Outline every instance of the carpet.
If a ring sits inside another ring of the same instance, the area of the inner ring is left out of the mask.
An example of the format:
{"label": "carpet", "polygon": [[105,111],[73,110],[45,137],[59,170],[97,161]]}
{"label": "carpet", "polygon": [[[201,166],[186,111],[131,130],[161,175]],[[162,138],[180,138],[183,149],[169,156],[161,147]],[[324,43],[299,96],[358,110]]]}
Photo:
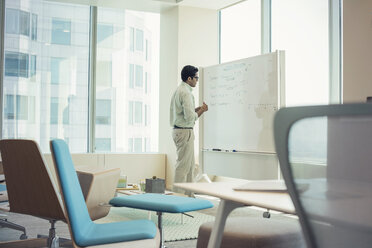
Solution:
{"label": "carpet", "polygon": [[[213,216],[195,211],[193,212],[187,212],[187,214],[194,217],[190,217],[186,215],[183,215],[183,223],[181,223],[181,214],[163,213],[163,221],[164,241],[173,241],[193,239],[197,238],[200,225],[206,222],[214,221],[214,216]],[[144,219],[148,219],[148,215],[149,211],[137,209],[121,207],[120,208],[112,207],[108,215],[104,218],[94,221],[97,223],[103,223],[123,221],[127,220]],[[156,212],[151,212],[151,219],[157,226],[157,217]]]}

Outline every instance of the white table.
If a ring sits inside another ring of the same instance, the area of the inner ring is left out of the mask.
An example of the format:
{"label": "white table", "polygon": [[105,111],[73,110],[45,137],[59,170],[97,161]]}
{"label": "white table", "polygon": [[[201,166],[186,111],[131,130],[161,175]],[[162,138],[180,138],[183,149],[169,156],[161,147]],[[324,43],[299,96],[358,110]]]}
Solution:
{"label": "white table", "polygon": [[289,194],[285,193],[244,191],[236,191],[232,189],[235,187],[241,185],[241,183],[235,183],[215,182],[213,183],[176,183],[174,186],[197,193],[204,194],[220,198],[221,200],[218,209],[215,222],[208,245],[208,248],[219,248],[222,240],[223,231],[225,226],[227,216],[229,215],[231,211],[238,207],[249,206],[255,206],[286,213],[295,214],[295,210]]}

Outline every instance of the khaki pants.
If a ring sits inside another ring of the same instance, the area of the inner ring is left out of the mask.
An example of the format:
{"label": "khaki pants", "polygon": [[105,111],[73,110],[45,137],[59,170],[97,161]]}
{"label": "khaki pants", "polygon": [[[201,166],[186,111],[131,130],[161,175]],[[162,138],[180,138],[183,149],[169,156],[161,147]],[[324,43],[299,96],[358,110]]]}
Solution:
{"label": "khaki pants", "polygon": [[[194,150],[194,141],[195,137],[194,134],[193,129],[174,129],[172,134],[174,142],[176,146],[177,152],[177,162],[175,166],[175,176],[174,181],[175,183],[190,182],[194,182],[194,177],[193,173],[195,165]],[[174,187],[173,191],[180,193],[184,193],[191,196],[191,192],[187,192],[181,189]]]}

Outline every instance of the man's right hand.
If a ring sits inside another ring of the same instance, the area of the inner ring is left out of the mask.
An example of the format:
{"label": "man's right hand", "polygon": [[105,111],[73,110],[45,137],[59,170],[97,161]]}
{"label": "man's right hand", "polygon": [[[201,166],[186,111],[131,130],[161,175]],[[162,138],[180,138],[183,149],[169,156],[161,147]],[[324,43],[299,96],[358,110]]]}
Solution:
{"label": "man's right hand", "polygon": [[203,104],[201,107],[201,108],[203,111],[204,112],[208,111],[208,106],[204,101]]}

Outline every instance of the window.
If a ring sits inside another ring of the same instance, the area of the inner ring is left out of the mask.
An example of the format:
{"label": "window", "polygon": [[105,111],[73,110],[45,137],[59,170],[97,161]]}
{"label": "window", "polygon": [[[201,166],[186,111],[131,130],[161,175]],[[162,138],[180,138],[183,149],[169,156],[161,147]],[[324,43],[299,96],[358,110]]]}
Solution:
{"label": "window", "polygon": [[133,64],[129,64],[129,88],[134,88],[134,66]]}
{"label": "window", "polygon": [[30,12],[20,11],[19,22],[19,33],[26,36],[29,36],[30,30]]}
{"label": "window", "polygon": [[71,44],[71,21],[67,20],[53,18],[52,21],[52,40],[51,38],[52,44],[69,45]]}
{"label": "window", "polygon": [[38,21],[37,23],[38,19],[37,21],[38,16],[36,14],[32,14],[32,18],[31,23],[32,24],[31,29],[31,39],[33,40],[37,40],[37,25]]}
{"label": "window", "polygon": [[97,65],[96,69],[97,73],[96,80],[97,86],[99,86],[110,87],[112,83],[112,61],[107,61],[101,60],[103,61],[97,61]]}
{"label": "window", "polygon": [[[49,139],[60,138],[68,141],[71,152],[103,151],[112,152],[144,151],[146,146],[157,152],[158,132],[158,121],[158,87],[160,18],[159,14],[108,8],[97,7],[97,12],[91,12],[91,6],[40,0],[22,0],[22,4],[12,1],[5,1],[5,34],[1,34],[4,40],[4,68],[2,97],[3,101],[2,138],[29,138],[38,142],[43,152],[49,152]],[[95,102],[95,116],[89,115],[89,101]],[[152,92],[145,93],[145,81],[152,83]],[[96,53],[90,54],[90,39],[94,40]],[[95,92],[90,91],[90,80],[95,78]],[[95,133],[89,132],[89,124],[93,122]],[[90,31],[95,25],[97,29],[95,38]],[[153,113],[151,117],[156,120],[148,120],[150,106]],[[145,138],[149,139],[150,145],[145,144]],[[132,137],[132,145],[127,144]],[[91,61],[96,62],[94,66],[90,65]],[[92,148],[87,144],[96,144]],[[145,120],[151,124],[144,125]],[[95,77],[89,77],[91,72]],[[145,50],[148,54],[146,59]],[[145,111],[144,102],[147,106]]]}
{"label": "window", "polygon": [[136,50],[139,51],[143,51],[143,43],[144,43],[143,41],[144,37],[143,37],[144,35],[142,30],[136,29]]}
{"label": "window", "polygon": [[129,45],[130,51],[134,51],[134,39],[135,41],[134,36],[135,38],[134,34],[134,30],[136,30],[132,27],[128,30],[130,30],[129,33],[130,31],[129,37],[129,41],[130,47]]}
{"label": "window", "polygon": [[50,71],[51,79],[51,84],[58,84],[60,81],[60,65],[63,59],[62,58],[58,58],[52,57],[51,60],[51,67]]}
{"label": "window", "polygon": [[145,53],[146,61],[150,60],[149,59],[149,53],[148,48],[149,50],[148,41],[146,38],[145,46],[146,54]]}
{"label": "window", "polygon": [[129,138],[128,141],[128,152],[133,152],[133,138]]}
{"label": "window", "polygon": [[129,138],[128,141],[128,152],[141,153],[143,151],[142,148],[142,138]]}
{"label": "window", "polygon": [[135,68],[135,86],[137,87],[141,87],[142,89],[143,85],[143,67],[139,65],[136,65]]}
{"label": "window", "polygon": [[[15,98],[14,95],[6,95],[6,97],[4,109],[4,115],[6,119],[14,120],[12,119],[21,120],[28,120],[29,106],[28,100],[29,100],[28,96],[24,96],[18,95]],[[31,107],[33,107],[32,105],[31,103]]]}
{"label": "window", "polygon": [[111,100],[107,100],[97,99],[96,104],[96,123],[97,125],[101,124],[103,125],[107,125],[111,124]]}
{"label": "window", "polygon": [[97,24],[97,40],[98,46],[112,46],[113,30],[113,25],[111,24]]}
{"label": "window", "polygon": [[128,114],[129,112],[128,119],[129,121],[127,122],[131,125],[136,124],[142,124],[142,102],[134,101],[136,102],[130,101],[129,104],[129,109]]}
{"label": "window", "polygon": [[59,115],[58,111],[58,107],[59,99],[57,97],[53,97],[51,98],[50,107],[50,124],[58,124],[58,117]]}
{"label": "window", "polygon": [[31,77],[35,75],[36,75],[36,55],[30,55],[30,77]]}
{"label": "window", "polygon": [[142,152],[142,138],[134,138],[134,145],[133,152],[138,153]]}
{"label": "window", "polygon": [[51,79],[50,80],[51,84],[66,84],[70,83],[71,77],[70,78],[70,73],[71,67],[70,62],[68,59],[64,58],[51,57],[50,60],[51,61],[50,70]]}
{"label": "window", "polygon": [[96,138],[95,141],[95,150],[98,152],[110,152],[111,150],[111,139],[109,138]]}
{"label": "window", "polygon": [[7,8],[6,11],[6,33],[11,34],[19,34],[27,36],[29,36],[30,32],[30,13],[25,11],[15,9]]}
{"label": "window", "polygon": [[[49,142],[52,137],[68,140],[71,152],[87,152],[88,136],[88,110],[89,34],[90,10],[89,6],[59,3],[39,0],[24,0],[21,4],[11,1],[5,1],[6,31],[4,38],[4,60],[3,101],[2,138],[28,138],[37,141],[43,152],[49,152]],[[69,44],[61,49],[59,44]]]}
{"label": "window", "polygon": [[286,54],[285,78],[286,84],[286,105],[327,104],[329,101],[329,56],[328,1],[318,0],[309,1],[305,0],[292,1],[290,0],[281,0],[279,1],[272,1],[272,50],[285,50]]}
{"label": "window", "polygon": [[29,62],[29,55],[27,54],[15,52],[5,52],[5,76],[11,76],[28,78]]}
{"label": "window", "polygon": [[6,8],[6,33],[11,34],[19,34],[19,11],[15,9]]}
{"label": "window", "polygon": [[139,65],[137,65],[129,64],[129,88],[133,88],[135,87],[142,88],[143,86],[143,66]]}
{"label": "window", "polygon": [[141,124],[142,122],[142,102],[135,102],[134,105],[134,122],[137,124]]}
{"label": "window", "polygon": [[248,1],[244,1],[231,7],[221,10],[221,24],[220,49],[221,63],[235,60],[257,55],[261,54],[261,0],[250,0]]}

